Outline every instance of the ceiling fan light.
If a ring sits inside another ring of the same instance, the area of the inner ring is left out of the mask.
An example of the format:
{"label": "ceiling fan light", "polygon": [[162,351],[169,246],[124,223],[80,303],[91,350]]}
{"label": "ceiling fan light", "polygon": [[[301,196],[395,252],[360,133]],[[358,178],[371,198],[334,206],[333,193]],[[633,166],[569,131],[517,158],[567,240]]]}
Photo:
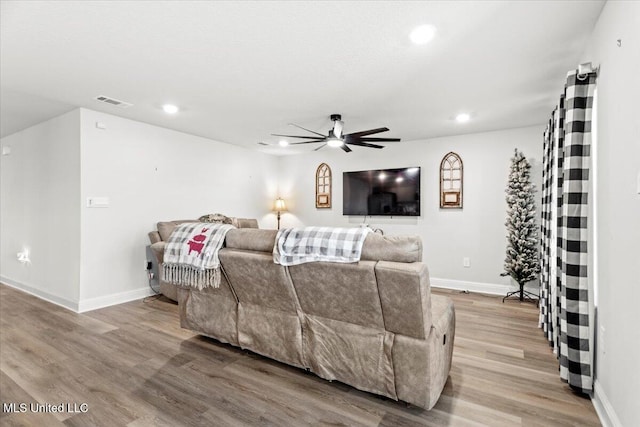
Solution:
{"label": "ceiling fan light", "polygon": [[285,140],[280,140],[279,143],[280,146],[285,147],[289,145],[289,142]]}
{"label": "ceiling fan light", "polygon": [[335,138],[331,138],[326,140],[328,146],[329,145],[331,147],[339,147],[343,145],[343,141],[341,139]]}

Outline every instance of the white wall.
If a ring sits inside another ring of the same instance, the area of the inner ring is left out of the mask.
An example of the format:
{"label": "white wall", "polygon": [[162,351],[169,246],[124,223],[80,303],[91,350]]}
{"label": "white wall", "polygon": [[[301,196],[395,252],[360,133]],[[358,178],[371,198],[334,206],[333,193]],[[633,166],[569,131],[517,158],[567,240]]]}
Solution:
{"label": "white wall", "polygon": [[[108,197],[111,205],[107,208],[82,208],[81,310],[111,303],[118,295],[129,298],[147,290],[147,281],[144,269],[145,247],[148,243],[147,232],[154,230],[156,221],[198,217],[204,214],[219,212],[231,216],[258,218],[262,228],[275,228],[275,217],[270,213],[277,188],[277,157],[235,146],[89,110],[81,109],[82,161],[82,182],[81,195],[83,202],[88,197]],[[97,129],[96,122],[103,123],[107,129]]]}
{"label": "white wall", "polygon": [[[511,158],[516,147],[523,151],[533,165],[532,180],[538,186],[541,180],[542,133],[545,128],[541,126],[532,127],[392,144],[381,150],[354,148],[354,152],[347,154],[342,151],[328,148],[302,155],[280,158],[280,194],[288,204],[289,212],[282,217],[282,226],[311,225],[330,225],[347,226],[364,222],[364,217],[342,216],[342,172],[349,171],[420,166],[422,177],[421,192],[422,211],[420,217],[367,217],[366,222],[375,228],[382,228],[386,234],[419,234],[424,244],[424,261],[428,264],[434,285],[457,286],[499,293],[504,291],[510,280],[498,276],[503,271],[506,243],[506,232],[504,224],[506,217],[505,191]],[[461,155],[464,165],[464,209],[439,209],[439,167],[442,157],[451,150]],[[331,209],[316,209],[314,184],[316,167],[323,162],[327,163],[333,171],[333,197]],[[462,257],[470,257],[471,268],[463,268]]]}
{"label": "white wall", "polygon": [[[595,398],[594,403],[604,417],[605,424],[628,426],[640,425],[640,372],[638,365],[640,358],[640,312],[637,305],[640,300],[640,274],[638,270],[640,259],[640,181],[640,108],[638,102],[640,91],[637,77],[640,70],[640,3],[611,1],[606,3],[582,60],[601,65],[598,79],[598,131],[595,157],[598,174],[596,186],[597,193],[596,220],[597,257],[598,315]],[[621,48],[616,45],[619,38],[622,42]]]}
{"label": "white wall", "polygon": [[[80,185],[80,112],[76,110],[1,139],[1,146],[11,148],[11,154],[0,158],[1,177],[0,182],[0,236],[0,275],[4,283],[19,287],[47,299],[75,310],[79,299],[80,243],[80,211],[79,207]],[[17,262],[16,253],[28,249],[32,263],[24,264]]]}

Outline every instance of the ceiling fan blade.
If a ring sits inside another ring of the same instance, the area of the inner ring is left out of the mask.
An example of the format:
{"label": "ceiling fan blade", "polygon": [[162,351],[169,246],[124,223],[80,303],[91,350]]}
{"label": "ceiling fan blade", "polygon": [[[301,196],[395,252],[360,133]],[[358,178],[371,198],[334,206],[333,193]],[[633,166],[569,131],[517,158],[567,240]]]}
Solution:
{"label": "ceiling fan blade", "polygon": [[356,141],[351,141],[349,142],[344,142],[347,144],[353,145],[366,147],[370,148],[374,148],[381,149],[385,147],[383,146],[377,145],[364,142]]}
{"label": "ceiling fan blade", "polygon": [[[294,138],[309,139],[319,139],[318,137],[302,136],[291,135],[275,134],[270,134],[273,136],[290,137]],[[323,137],[324,139],[324,136]]]}
{"label": "ceiling fan blade", "polygon": [[343,151],[347,152],[347,153],[352,151],[349,147],[344,144],[343,143],[340,147]]}
{"label": "ceiling fan blade", "polygon": [[360,137],[368,135],[389,131],[389,129],[385,127],[374,129],[363,131],[357,132],[349,134],[346,134],[345,137],[347,136],[354,137]]}
{"label": "ceiling fan blade", "polygon": [[324,139],[318,139],[314,140],[297,142],[290,143],[289,145],[296,145],[312,143],[323,142],[326,140]]}
{"label": "ceiling fan blade", "polygon": [[373,142],[399,142],[402,140],[399,138],[384,138],[370,137],[367,137],[363,138],[359,138],[355,139],[358,141]]}
{"label": "ceiling fan blade", "polygon": [[344,123],[340,120],[336,120],[335,122],[334,120],[334,126],[333,130],[334,134],[337,138],[341,138],[342,134],[343,128]]}
{"label": "ceiling fan blade", "polygon": [[289,123],[290,126],[293,126],[298,128],[309,132],[323,137],[325,137],[327,136],[319,133],[305,128],[293,123]]}
{"label": "ceiling fan blade", "polygon": [[325,144],[321,145],[321,146],[314,149],[313,151],[317,151],[321,149],[327,145],[328,144]]}

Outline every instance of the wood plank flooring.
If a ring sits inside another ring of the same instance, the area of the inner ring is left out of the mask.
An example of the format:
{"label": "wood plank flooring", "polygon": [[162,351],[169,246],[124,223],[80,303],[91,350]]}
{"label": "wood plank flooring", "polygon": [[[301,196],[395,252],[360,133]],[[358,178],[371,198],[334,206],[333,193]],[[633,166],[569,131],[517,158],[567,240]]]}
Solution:
{"label": "wood plank flooring", "polygon": [[0,426],[237,426],[247,425],[272,426],[594,426],[600,424],[590,400],[576,394],[559,379],[557,362],[537,325],[537,310],[534,305],[512,301],[502,304],[500,297],[441,290],[433,292],[453,297],[456,307],[457,323],[452,370],[442,396],[433,410],[428,411],[363,392],[337,382],[330,383],[306,372],[179,328],[178,306],[163,297],[146,302],[136,301],[83,314],[77,314],[0,284],[0,400],[4,403],[87,403],[88,411],[52,413],[0,413]]}

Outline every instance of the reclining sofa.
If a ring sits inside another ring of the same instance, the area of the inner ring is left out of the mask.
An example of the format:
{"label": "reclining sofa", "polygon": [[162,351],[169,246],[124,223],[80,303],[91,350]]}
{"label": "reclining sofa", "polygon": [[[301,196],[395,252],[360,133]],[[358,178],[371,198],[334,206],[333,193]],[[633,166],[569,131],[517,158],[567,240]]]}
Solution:
{"label": "reclining sofa", "polygon": [[[370,233],[363,244],[361,262],[349,264],[318,262],[286,267],[274,263],[272,252],[277,231],[273,230],[239,228],[229,231],[219,255],[223,273],[220,287],[199,289],[176,286],[181,326],[226,343],[232,344],[297,367],[308,369],[324,379],[341,381],[359,389],[409,403],[430,410],[438,400],[450,372],[455,329],[455,314],[452,301],[448,298],[431,294],[427,266],[421,262],[422,246],[419,237],[392,237]],[[158,259],[162,263],[164,242],[160,241],[151,245]]]}
{"label": "reclining sofa", "polygon": [[[198,218],[197,219],[184,220],[162,221],[157,223],[157,229],[147,233],[151,244],[150,247],[154,260],[148,259],[147,261],[156,266],[155,270],[156,276],[160,272],[164,254],[164,248],[171,234],[178,225],[187,222],[199,222]],[[238,228],[259,228],[258,223],[256,219],[228,217],[220,216],[228,219],[228,223]],[[174,301],[178,301],[177,287],[160,279],[159,282],[159,289],[161,294]]]}

